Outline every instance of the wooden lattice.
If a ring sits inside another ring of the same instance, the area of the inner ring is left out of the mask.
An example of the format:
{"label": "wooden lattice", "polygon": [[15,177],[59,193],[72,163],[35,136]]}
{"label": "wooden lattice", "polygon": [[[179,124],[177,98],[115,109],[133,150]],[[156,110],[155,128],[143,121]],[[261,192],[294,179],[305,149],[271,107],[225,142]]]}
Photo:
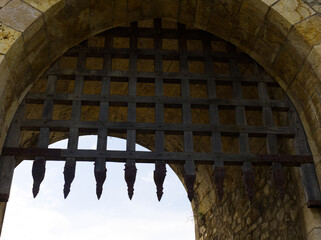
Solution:
{"label": "wooden lattice", "polygon": [[[100,199],[106,175],[105,161],[125,162],[125,179],[128,185],[128,194],[132,199],[136,174],[136,162],[155,163],[154,179],[157,186],[157,194],[159,201],[163,193],[163,184],[166,173],[165,164],[176,163],[184,164],[185,173],[184,177],[189,199],[193,200],[195,176],[195,164],[212,164],[214,168],[214,181],[219,199],[222,199],[225,172],[224,165],[241,165],[248,197],[252,200],[254,196],[254,172],[253,165],[271,165],[273,178],[281,198],[284,196],[284,178],[282,166],[300,166],[309,206],[320,206],[321,196],[312,158],[301,123],[293,106],[285,94],[274,80],[269,76],[252,60],[233,46],[214,36],[202,31],[186,29],[184,25],[162,25],[162,21],[157,19],[151,26],[133,23],[128,27],[122,27],[106,31],[82,43],[66,52],[44,75],[45,82],[40,81],[26,97],[20,107],[13,122],[3,151],[2,164],[12,173],[14,164],[14,156],[34,159],[32,172],[34,180],[33,193],[36,197],[45,174],[45,165],[47,160],[66,161],[64,173],[65,179],[64,194],[66,198],[75,175],[76,161],[95,161],[96,193]],[[78,150],[78,137],[84,134],[98,134],[97,150]],[[107,150],[107,136],[114,133],[127,139],[127,151]],[[150,152],[140,152],[135,150],[138,134],[151,136]],[[68,149],[47,149],[50,142],[55,139],[55,133],[68,138]],[[3,202],[7,200],[12,175],[8,175],[1,186]],[[182,148],[173,148],[166,142],[170,135],[180,140]],[[285,143],[289,151],[285,151],[279,146]],[[42,116],[35,115],[42,108]]]}

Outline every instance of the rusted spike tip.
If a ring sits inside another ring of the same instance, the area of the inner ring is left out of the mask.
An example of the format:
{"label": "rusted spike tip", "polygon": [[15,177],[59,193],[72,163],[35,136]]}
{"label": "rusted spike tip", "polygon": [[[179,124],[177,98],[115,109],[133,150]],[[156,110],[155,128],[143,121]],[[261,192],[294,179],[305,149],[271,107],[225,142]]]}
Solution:
{"label": "rusted spike tip", "polygon": [[66,199],[68,197],[70,190],[68,189],[64,189],[63,193],[64,191],[64,199]]}
{"label": "rusted spike tip", "polygon": [[38,194],[39,192],[39,186],[38,186],[34,184],[32,190],[34,199]]}

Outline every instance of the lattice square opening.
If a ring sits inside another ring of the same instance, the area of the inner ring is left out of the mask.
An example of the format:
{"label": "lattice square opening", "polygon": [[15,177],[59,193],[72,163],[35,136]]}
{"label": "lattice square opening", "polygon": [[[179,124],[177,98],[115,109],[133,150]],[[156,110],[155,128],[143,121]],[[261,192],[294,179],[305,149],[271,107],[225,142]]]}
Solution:
{"label": "lattice square opening", "polygon": [[153,104],[141,103],[137,103],[136,106],[136,121],[139,122],[155,122],[155,105]]}
{"label": "lattice square opening", "polygon": [[128,78],[124,78],[112,77],[110,83],[110,94],[113,95],[128,95]]}
{"label": "lattice square opening", "polygon": [[189,73],[198,73],[200,74],[205,72],[205,68],[204,63],[203,61],[188,61],[188,69]]}
{"label": "lattice square opening", "polygon": [[[120,130],[112,129],[108,129],[108,136],[107,141],[111,142],[115,140],[114,139],[110,137],[114,137],[123,139],[125,141],[127,138],[127,134],[126,130]],[[126,144],[125,146],[122,144],[107,144],[107,150],[122,151],[126,151]]]}
{"label": "lattice square opening", "polygon": [[73,57],[63,56],[60,58],[60,60],[59,64],[62,69],[76,69],[77,67],[77,57]]}
{"label": "lattice square opening", "polygon": [[194,152],[201,152],[210,153],[211,151],[211,132],[193,132],[193,148]]}
{"label": "lattice square opening", "polygon": [[263,126],[262,109],[263,108],[245,108],[245,112],[246,116],[247,125],[252,126]]}
{"label": "lattice square opening", "polygon": [[277,139],[278,145],[277,143],[278,149],[278,153],[280,154],[289,155],[296,154],[294,140],[293,136],[283,135],[277,135]]}
{"label": "lattice square opening", "polygon": [[181,124],[182,122],[182,105],[176,104],[164,104],[164,122],[167,123],[172,123]]}
{"label": "lattice square opening", "polygon": [[35,130],[31,130],[23,129],[20,133],[19,147],[25,148],[36,147],[37,147],[38,143],[39,135],[39,129]]}
{"label": "lattice square opening", "polygon": [[236,124],[235,109],[233,108],[228,108],[220,106],[219,107],[219,120],[221,125],[234,125]]}
{"label": "lattice square opening", "polygon": [[239,153],[239,137],[236,135],[234,135],[234,136],[230,134],[226,135],[223,132],[221,137],[222,145],[222,152],[225,153]]}
{"label": "lattice square opening", "polygon": [[187,50],[190,51],[202,51],[203,49],[203,45],[201,40],[187,40]]}
{"label": "lattice square opening", "polygon": [[67,79],[63,78],[59,78],[57,81],[56,86],[56,92],[59,93],[73,93],[74,91],[75,86],[75,82],[74,77]]}
{"label": "lattice square opening", "polygon": [[249,135],[249,142],[250,152],[253,154],[267,154],[266,137],[266,135],[258,136],[254,136],[250,134]]}
{"label": "lattice square opening", "polygon": [[138,59],[137,62],[137,71],[140,72],[154,72],[154,59]]}
{"label": "lattice square opening", "polygon": [[113,40],[113,48],[130,48],[130,40],[129,38],[119,37],[114,37]]}
{"label": "lattice square opening", "polygon": [[178,39],[162,39],[162,49],[167,50],[171,50],[178,51]]}
{"label": "lattice square opening", "polygon": [[[150,151],[154,151],[155,149],[155,131],[143,130],[137,130],[136,133],[136,143],[141,145],[145,147],[149,146],[148,147],[148,148]],[[149,150],[144,150],[147,151]],[[142,151],[141,149],[140,151]],[[137,149],[136,150],[137,152]]]}
{"label": "lattice square opening", "polygon": [[85,80],[84,83],[83,90],[83,94],[98,95],[102,94],[101,93],[102,82],[101,81],[91,80]]}
{"label": "lattice square opening", "polygon": [[30,93],[35,92],[39,93],[43,93],[46,92],[47,86],[47,82],[48,82],[46,78],[41,78],[37,80],[34,84],[30,90]]}
{"label": "lattice square opening", "polygon": [[230,70],[229,63],[227,62],[221,62],[215,61],[213,65],[214,69],[214,74],[230,75],[228,74],[230,74]]}
{"label": "lattice square opening", "polygon": [[250,84],[252,85],[242,85],[242,91],[243,99],[259,99],[258,88],[258,86],[256,85]]}
{"label": "lattice square opening", "polygon": [[163,83],[163,96],[168,97],[181,97],[181,84],[180,80],[174,79],[165,79]]}
{"label": "lattice square opening", "polygon": [[164,134],[164,139],[165,151],[170,152],[182,152],[184,151],[183,144],[183,132],[175,131],[165,131]]}
{"label": "lattice square opening", "polygon": [[189,88],[190,90],[190,97],[195,98],[207,98],[207,81],[205,80],[190,80]]}
{"label": "lattice square opening", "polygon": [[[65,129],[56,130],[52,130],[50,131],[49,140],[49,144],[51,144],[61,140],[64,139],[68,138],[69,133],[69,129],[67,128]],[[59,149],[67,149],[69,139],[68,141],[61,141],[59,144]],[[47,148],[51,148],[53,147],[49,147]]]}
{"label": "lattice square opening", "polygon": [[82,105],[81,110],[81,120],[84,121],[98,121],[99,119],[99,106],[87,105]]}
{"label": "lattice square opening", "polygon": [[71,118],[71,113],[72,105],[71,101],[69,104],[54,104],[54,107],[52,119],[55,120],[70,120]]}
{"label": "lattice square opening", "polygon": [[86,60],[86,69],[93,70],[102,70],[103,68],[103,58],[89,57],[87,57]]}
{"label": "lattice square opening", "polygon": [[108,117],[108,121],[113,122],[125,122],[127,121],[128,107],[127,103],[122,103],[110,102],[109,105]]}
{"label": "lattice square opening", "polygon": [[168,19],[162,19],[162,28],[165,29],[177,29],[178,25],[179,24],[175,21],[172,21]]}
{"label": "lattice square opening", "polygon": [[286,99],[286,95],[284,91],[277,85],[279,84],[273,83],[268,83],[268,94],[270,99],[273,100],[284,100]]}
{"label": "lattice square opening", "polygon": [[238,69],[241,76],[253,76],[255,73],[254,67],[254,63],[252,61],[250,62],[239,62],[238,65]]}
{"label": "lattice square opening", "polygon": [[289,118],[289,114],[287,110],[282,109],[272,108],[272,111],[274,123],[275,126],[288,126],[290,125]]}
{"label": "lattice square opening", "polygon": [[155,81],[154,79],[140,78],[138,79],[137,80],[137,84],[136,95],[139,96],[155,96]]}
{"label": "lattice square opening", "polygon": [[138,38],[138,46],[136,46],[140,49],[154,49],[154,39],[152,38]]}
{"label": "lattice square opening", "polygon": [[210,123],[209,116],[209,106],[207,105],[192,105],[191,107],[192,123],[195,124],[208,124]]}
{"label": "lattice square opening", "polygon": [[177,60],[163,60],[162,63],[163,66],[162,67],[163,72],[179,72],[180,70],[179,65],[179,61]]}
{"label": "lattice square opening", "polygon": [[112,58],[112,70],[115,71],[128,71],[129,69],[129,59],[127,58]]}
{"label": "lattice square opening", "polygon": [[233,88],[232,83],[226,83],[216,82],[216,95],[218,99],[232,99],[233,97]]}
{"label": "lattice square opening", "polygon": [[[78,144],[77,149],[86,150],[93,150],[97,149],[97,136],[94,136],[94,138],[91,138],[90,145],[88,141],[78,141]],[[98,131],[96,130],[93,131],[93,129],[79,129],[79,136],[89,135],[97,135],[98,133]],[[86,137],[88,136],[84,136]]]}
{"label": "lattice square opening", "polygon": [[42,117],[43,107],[44,107],[43,103],[39,103],[35,104],[31,103],[27,103],[25,108],[25,112],[24,117],[26,119],[41,119]]}
{"label": "lattice square opening", "polygon": [[138,27],[141,28],[153,28],[154,26],[154,20],[152,19],[148,19],[150,20],[144,20],[138,21]]}

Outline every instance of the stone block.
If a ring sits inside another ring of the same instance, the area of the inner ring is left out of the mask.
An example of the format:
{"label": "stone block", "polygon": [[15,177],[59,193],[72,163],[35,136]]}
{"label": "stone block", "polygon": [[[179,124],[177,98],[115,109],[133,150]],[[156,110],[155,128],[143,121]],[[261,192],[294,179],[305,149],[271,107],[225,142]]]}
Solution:
{"label": "stone block", "polygon": [[0,23],[0,53],[2,54],[6,54],[8,50],[12,47],[17,39],[21,37],[21,33],[15,30]]}
{"label": "stone block", "polygon": [[10,0],[0,0],[0,8],[4,7]]}
{"label": "stone block", "polygon": [[21,32],[26,32],[30,25],[36,21],[37,19],[41,17],[41,12],[37,10],[29,5],[19,0],[12,0],[4,7],[0,10],[0,22],[17,30]]}
{"label": "stone block", "polygon": [[[140,0],[142,1],[141,6],[140,14],[142,19],[153,19],[155,15],[155,7],[154,0]],[[128,5],[130,1],[134,1],[136,0],[131,0],[128,1]],[[137,9],[136,11],[138,11]]]}
{"label": "stone block", "polygon": [[259,31],[252,51],[250,55],[263,66],[266,70],[270,67],[276,56],[282,44],[286,39],[286,35],[283,34],[274,23],[272,23],[268,20],[266,20]]}
{"label": "stone block", "polygon": [[310,209],[305,206],[301,208],[300,214],[302,219],[304,219],[304,227],[307,233],[311,232],[313,229],[321,227],[321,209]]}
{"label": "stone block", "polygon": [[196,0],[181,0],[180,3],[179,22],[184,24],[188,26],[193,26],[196,12],[197,2]]}
{"label": "stone block", "polygon": [[90,0],[90,15],[95,15],[99,13],[105,12],[109,12],[112,11],[113,7],[113,1],[111,0]]}
{"label": "stone block", "polygon": [[65,2],[61,0],[48,0],[44,1],[42,0],[22,0],[26,3],[27,3],[33,7],[44,13],[54,6],[60,4],[60,2]]}
{"label": "stone block", "polygon": [[281,0],[272,6],[267,18],[270,22],[274,23],[282,31],[284,35],[287,35],[292,26],[306,18],[307,18],[315,14],[315,11],[309,7],[309,6],[301,1],[295,1]]}
{"label": "stone block", "polygon": [[107,11],[96,13],[95,15],[91,15],[90,18],[90,27],[91,35],[94,35],[99,33],[103,31],[112,27],[112,18],[113,14],[112,10],[107,10]]}
{"label": "stone block", "polygon": [[224,0],[212,1],[201,0],[197,2],[197,6],[195,18],[195,27],[212,33],[219,37],[223,38],[225,40],[229,40],[231,36],[232,32],[234,28],[234,25],[238,17],[239,8],[242,1],[238,0]]}
{"label": "stone block", "polygon": [[113,27],[115,27],[127,24],[128,23],[127,14],[127,0],[117,0],[119,1],[115,1],[113,12]]}
{"label": "stone block", "polygon": [[299,69],[306,57],[307,56],[299,56],[296,51],[295,46],[292,45],[292,43],[287,41],[279,52],[274,61],[272,65],[273,73],[273,75],[277,81],[284,90],[287,90],[289,87],[294,78],[297,74]]}
{"label": "stone block", "polygon": [[321,60],[321,44],[313,47],[306,60],[306,61],[311,67],[311,71],[313,71],[316,75],[319,80],[319,83],[321,83],[321,64],[320,66]]}
{"label": "stone block", "polygon": [[157,17],[173,19],[178,19],[179,7],[179,0],[155,0],[155,16]]}
{"label": "stone block", "polygon": [[315,228],[311,230],[312,231],[308,233],[307,240],[320,240],[321,232],[321,227],[317,228]]}
{"label": "stone block", "polygon": [[46,32],[44,27],[42,27],[34,36],[33,38],[25,43],[26,49],[26,53],[33,75],[36,79],[49,67],[50,61],[48,44]]}
{"label": "stone block", "polygon": [[69,49],[67,29],[67,21],[65,9],[65,4],[60,3],[47,10],[44,14],[44,19],[46,27],[46,30],[49,47],[50,57],[51,61],[55,60],[60,56],[67,50]]}
{"label": "stone block", "polygon": [[241,49],[252,49],[254,45],[257,35],[261,27],[264,22],[266,16],[269,9],[269,5],[267,5],[263,2],[254,0],[245,0],[242,4],[239,13],[235,28],[233,31],[231,41],[234,44],[241,47]]}

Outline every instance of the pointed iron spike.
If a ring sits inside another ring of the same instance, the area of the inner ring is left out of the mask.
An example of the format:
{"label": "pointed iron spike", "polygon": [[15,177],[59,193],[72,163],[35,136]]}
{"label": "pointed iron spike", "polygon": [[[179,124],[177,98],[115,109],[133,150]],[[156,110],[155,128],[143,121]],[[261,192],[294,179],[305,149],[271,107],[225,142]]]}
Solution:
{"label": "pointed iron spike", "polygon": [[251,202],[253,201],[254,197],[254,192],[255,178],[255,174],[252,168],[251,168],[247,170],[243,170],[243,182],[244,182],[248,197]]}
{"label": "pointed iron spike", "polygon": [[135,164],[135,162],[129,160],[125,165],[125,180],[127,184],[128,190],[128,195],[130,199],[131,200],[133,196],[134,192],[134,185],[136,178],[137,170]]}
{"label": "pointed iron spike", "polygon": [[75,159],[73,159],[69,158],[68,160],[67,158],[65,165],[63,175],[64,173],[64,180],[65,182],[63,191],[64,193],[64,198],[66,199],[70,192],[71,184],[73,182],[75,175],[75,171],[76,163]]}
{"label": "pointed iron spike", "polygon": [[194,175],[189,174],[185,174],[184,178],[187,190],[189,200],[190,200],[191,203],[194,197],[194,185],[196,178],[197,177],[193,174]]}
{"label": "pointed iron spike", "polygon": [[96,193],[98,201],[99,200],[102,194],[102,187],[98,187],[97,185],[96,189]]}
{"label": "pointed iron spike", "polygon": [[37,194],[38,196],[39,190],[39,185],[38,185],[34,183],[33,186],[32,190],[33,194],[33,197],[36,198]]}
{"label": "pointed iron spike", "polygon": [[68,196],[70,192],[70,184],[68,187],[65,183],[63,192],[64,194],[64,198],[65,200]]}
{"label": "pointed iron spike", "polygon": [[157,193],[156,191],[157,195],[158,201],[160,201],[162,197],[163,193],[163,185],[166,175],[166,166],[165,162],[157,161],[155,165],[154,176],[154,181],[156,185]]}
{"label": "pointed iron spike", "polygon": [[220,202],[222,202],[222,200],[224,192],[223,188],[224,186],[225,171],[224,167],[215,167],[214,170],[213,175],[214,179],[214,183],[216,187],[217,194]]}
{"label": "pointed iron spike", "polygon": [[106,179],[106,175],[107,171],[105,164],[105,159],[101,158],[100,159],[96,159],[94,173],[96,181],[96,195],[99,200],[102,194],[103,189],[103,185]]}
{"label": "pointed iron spike", "polygon": [[36,197],[39,192],[41,182],[43,181],[45,174],[45,166],[46,162],[45,162],[44,158],[41,158],[37,157],[33,163],[32,170],[32,174],[34,182],[33,184],[33,188],[32,190],[34,198]]}

